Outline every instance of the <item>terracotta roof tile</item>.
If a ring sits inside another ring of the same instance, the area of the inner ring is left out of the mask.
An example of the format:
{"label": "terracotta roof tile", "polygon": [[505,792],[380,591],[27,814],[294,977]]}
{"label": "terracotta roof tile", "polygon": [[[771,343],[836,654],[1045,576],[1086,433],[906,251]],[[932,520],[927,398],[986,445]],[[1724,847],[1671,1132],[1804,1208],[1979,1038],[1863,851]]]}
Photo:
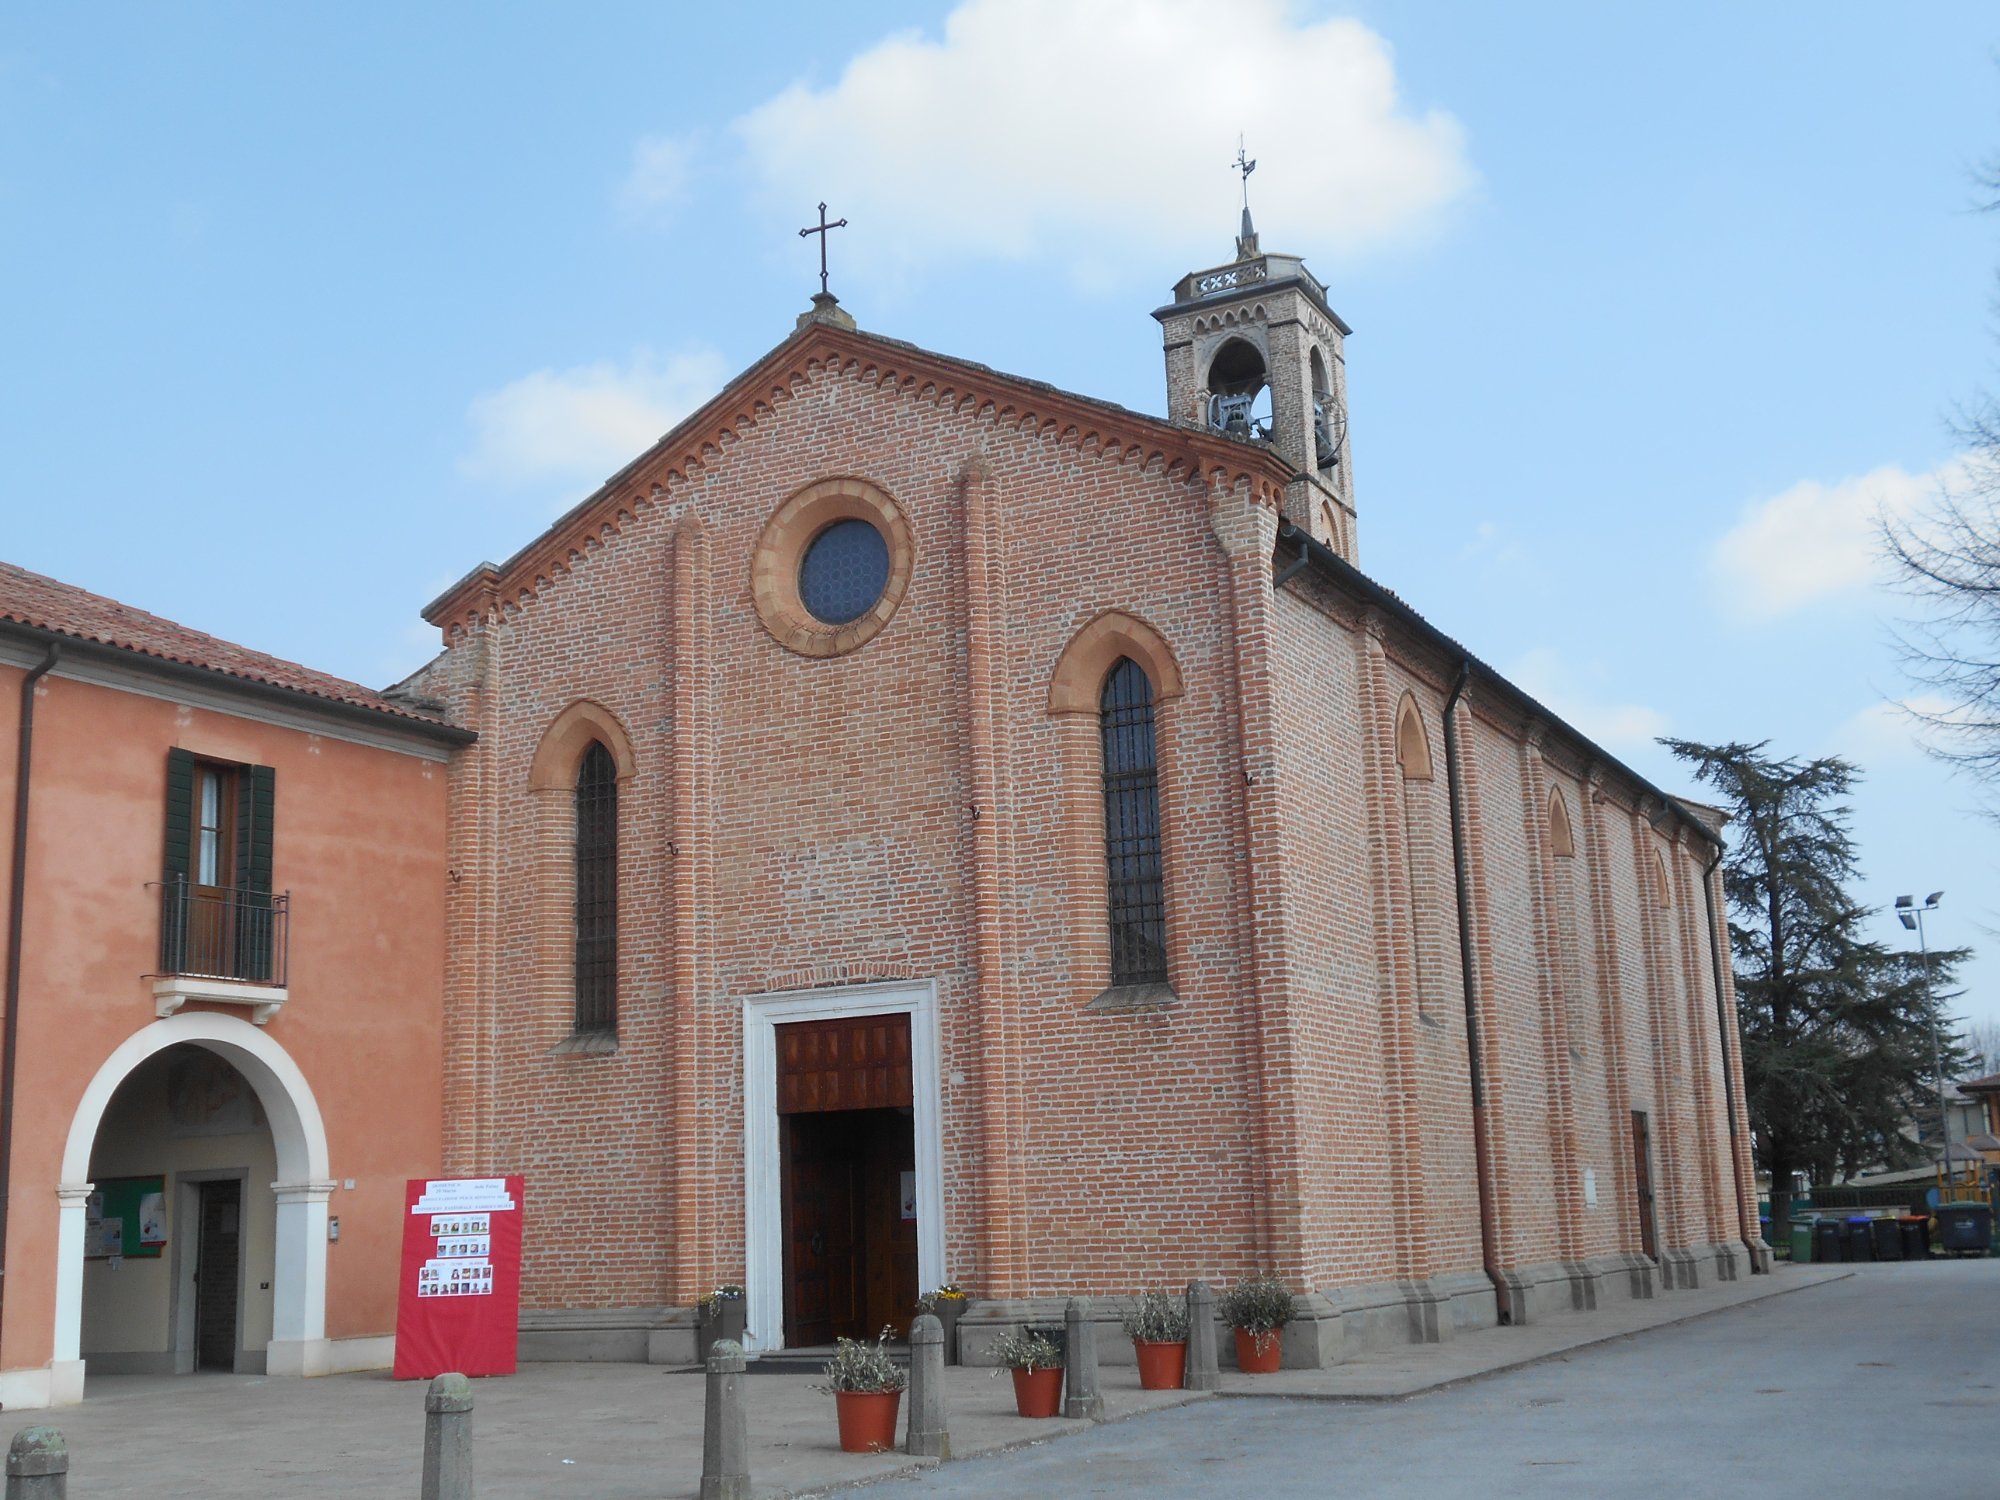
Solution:
{"label": "terracotta roof tile", "polygon": [[360,685],[219,638],[17,566],[0,561],[0,620],[150,657],[426,725],[443,724],[443,720]]}

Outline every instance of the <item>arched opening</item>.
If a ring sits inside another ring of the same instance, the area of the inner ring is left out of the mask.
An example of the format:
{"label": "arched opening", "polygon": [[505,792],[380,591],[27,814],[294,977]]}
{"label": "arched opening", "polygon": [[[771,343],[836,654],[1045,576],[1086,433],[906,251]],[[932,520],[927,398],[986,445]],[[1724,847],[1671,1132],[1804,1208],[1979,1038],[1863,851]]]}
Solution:
{"label": "arched opening", "polygon": [[1576,851],[1572,827],[1565,799],[1559,788],[1551,788],[1548,812],[1549,840],[1552,853],[1559,857],[1574,857]]}
{"label": "arched opening", "polygon": [[1206,383],[1210,396],[1209,418],[1211,427],[1238,437],[1267,437],[1271,419],[1271,401],[1266,361],[1256,346],[1243,338],[1231,338],[1221,345],[1210,362]]}
{"label": "arched opening", "polygon": [[1405,779],[1428,780],[1432,777],[1432,760],[1426,731],[1413,697],[1406,693],[1399,707],[1396,728],[1396,751],[1399,767]]}
{"label": "arched opening", "polygon": [[283,1374],[323,1374],[330,1361],[324,1335],[328,1151],[316,1100],[297,1065],[264,1030],[238,1017],[212,1012],[185,1012],[153,1023],[116,1048],[86,1088],[71,1123],[62,1163],[53,1362],[58,1390],[79,1392],[86,1362],[100,1373],[166,1373],[210,1369]]}
{"label": "arched opening", "polygon": [[271,1330],[274,1259],[276,1158],[269,1123],[249,1081],[226,1058],[195,1043],[182,1043],[148,1057],[119,1084],[104,1112],[91,1152],[85,1227],[81,1356],[95,1374],[262,1373]]}
{"label": "arched opening", "polygon": [[1323,472],[1338,465],[1345,434],[1345,417],[1337,398],[1327,363],[1320,349],[1316,345],[1310,352],[1309,359],[1317,467]]}

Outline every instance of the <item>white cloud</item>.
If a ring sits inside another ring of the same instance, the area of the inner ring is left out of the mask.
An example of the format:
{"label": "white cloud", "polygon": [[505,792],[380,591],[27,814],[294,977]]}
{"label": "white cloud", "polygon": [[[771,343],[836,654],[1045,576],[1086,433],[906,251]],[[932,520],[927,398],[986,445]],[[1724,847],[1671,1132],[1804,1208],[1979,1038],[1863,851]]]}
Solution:
{"label": "white cloud", "polygon": [[620,191],[621,206],[629,213],[639,217],[656,216],[681,199],[686,193],[695,156],[694,138],[644,137],[634,147],[632,164]]}
{"label": "white cloud", "polygon": [[1878,517],[1904,517],[1931,499],[1963,473],[1960,461],[1954,461],[1932,471],[1913,475],[1894,465],[1829,484],[1805,479],[1773,497],[1753,503],[1712,548],[1709,567],[1730,608],[1741,616],[1769,620],[1818,600],[1863,589],[1880,581],[1885,574],[1877,534]]}
{"label": "white cloud", "polygon": [[1671,727],[1665,715],[1646,705],[1598,702],[1555,651],[1539,647],[1520,658],[1507,673],[1511,681],[1587,737],[1610,751],[1648,748]]}
{"label": "white cloud", "polygon": [[601,480],[632,460],[721,387],[727,374],[718,353],[692,349],[660,358],[641,350],[622,366],[606,361],[564,370],[540,369],[472,400],[467,415],[474,432],[473,446],[460,460],[461,471],[475,479],[508,486]]}
{"label": "white cloud", "polygon": [[1967,707],[1935,694],[1918,694],[1902,699],[1877,702],[1855,714],[1835,731],[1832,751],[1869,769],[1918,758],[1924,753],[1926,736],[1935,732],[1930,721],[1963,722],[1969,715]]}
{"label": "white cloud", "polygon": [[787,211],[807,213],[821,198],[854,223],[855,254],[891,277],[938,255],[1064,260],[1076,275],[1098,279],[1143,249],[1146,264],[1206,265],[1228,257],[1238,209],[1230,161],[1240,131],[1265,169],[1252,179],[1252,202],[1267,244],[1339,256],[1404,242],[1421,234],[1474,183],[1458,121],[1440,110],[1413,111],[1400,100],[1391,48],[1376,32],[1349,18],[1301,21],[1282,0],[1067,0],[966,0],[945,19],[941,37],[899,32],[852,58],[831,87],[796,83],[733,122],[752,180]]}

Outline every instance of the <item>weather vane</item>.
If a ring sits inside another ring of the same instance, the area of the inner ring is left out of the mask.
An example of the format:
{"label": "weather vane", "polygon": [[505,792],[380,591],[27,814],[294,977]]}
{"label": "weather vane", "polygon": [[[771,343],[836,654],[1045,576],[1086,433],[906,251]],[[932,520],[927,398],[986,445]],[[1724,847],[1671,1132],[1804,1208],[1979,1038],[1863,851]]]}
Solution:
{"label": "weather vane", "polygon": [[1247,158],[1243,136],[1239,133],[1239,148],[1238,155],[1232,165],[1242,176],[1243,206],[1246,212],[1248,208],[1247,195],[1247,179],[1257,166],[1256,160]]}
{"label": "weather vane", "polygon": [[820,236],[820,262],[821,296],[828,296],[827,236],[831,229],[847,226],[848,222],[844,217],[829,223],[826,217],[827,205],[823,200],[818,206],[819,222],[817,226],[810,226],[797,231],[802,238],[816,234]]}

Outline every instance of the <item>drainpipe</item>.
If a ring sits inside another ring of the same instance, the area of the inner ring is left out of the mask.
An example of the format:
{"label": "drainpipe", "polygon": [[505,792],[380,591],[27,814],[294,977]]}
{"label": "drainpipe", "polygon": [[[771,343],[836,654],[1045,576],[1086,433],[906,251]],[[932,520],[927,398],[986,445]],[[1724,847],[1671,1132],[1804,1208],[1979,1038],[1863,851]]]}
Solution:
{"label": "drainpipe", "polygon": [[1713,876],[1723,857],[1723,848],[1718,838],[1715,854],[1704,869],[1704,910],[1706,916],[1720,1047],[1720,1059],[1730,1140],[1730,1157],[1740,1235],[1747,1248],[1753,1241],[1743,1206],[1745,1199],[1738,1145],[1738,1128],[1733,1077],[1730,1065],[1730,1020],[1725,1007],[1725,991],[1713,885]]}
{"label": "drainpipe", "polygon": [[1470,907],[1470,878],[1460,786],[1459,747],[1454,712],[1471,679],[1473,664],[1469,656],[1461,660],[1458,678],[1443,708],[1443,725],[1449,814],[1457,908],[1457,920],[1468,1053],[1475,1166],[1478,1194],[1483,1267],[1494,1287],[1501,1324],[1513,1323],[1510,1292],[1501,1273],[1494,1208],[1494,1192],[1488,1168],[1486,1108]]}
{"label": "drainpipe", "polygon": [[4,1310],[7,1230],[8,1226],[22,946],[27,865],[29,800],[36,685],[56,664],[61,652],[61,643],[52,643],[40,663],[28,672],[21,685],[9,897],[4,1037],[0,1042],[0,1310]]}

